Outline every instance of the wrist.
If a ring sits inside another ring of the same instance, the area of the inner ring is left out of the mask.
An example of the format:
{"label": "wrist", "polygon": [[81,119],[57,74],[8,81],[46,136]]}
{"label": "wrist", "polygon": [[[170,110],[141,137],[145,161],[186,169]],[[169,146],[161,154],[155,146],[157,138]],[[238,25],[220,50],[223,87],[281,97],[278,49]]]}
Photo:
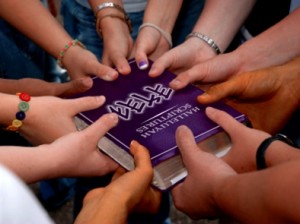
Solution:
{"label": "wrist", "polygon": [[260,170],[277,164],[283,162],[287,161],[299,156],[299,151],[295,148],[293,148],[297,145],[290,139],[286,136],[282,134],[279,134],[272,136],[265,139],[259,146],[256,153],[256,161],[257,169]]}

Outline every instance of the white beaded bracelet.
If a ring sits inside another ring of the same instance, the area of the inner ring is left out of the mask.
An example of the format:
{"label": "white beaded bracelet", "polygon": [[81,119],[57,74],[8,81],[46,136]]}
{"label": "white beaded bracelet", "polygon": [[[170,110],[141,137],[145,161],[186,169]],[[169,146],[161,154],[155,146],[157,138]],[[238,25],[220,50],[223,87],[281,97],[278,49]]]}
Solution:
{"label": "white beaded bracelet", "polygon": [[172,42],[172,38],[171,35],[156,25],[152,23],[143,23],[139,28],[139,32],[142,28],[147,27],[151,27],[155,29],[165,38],[168,43],[170,48],[172,48],[173,44]]}
{"label": "white beaded bracelet", "polygon": [[217,55],[222,53],[221,52],[221,51],[217,44],[215,43],[213,39],[205,35],[198,32],[193,32],[189,34],[186,38],[187,39],[193,37],[199,38],[200,39],[206,43],[215,51]]}

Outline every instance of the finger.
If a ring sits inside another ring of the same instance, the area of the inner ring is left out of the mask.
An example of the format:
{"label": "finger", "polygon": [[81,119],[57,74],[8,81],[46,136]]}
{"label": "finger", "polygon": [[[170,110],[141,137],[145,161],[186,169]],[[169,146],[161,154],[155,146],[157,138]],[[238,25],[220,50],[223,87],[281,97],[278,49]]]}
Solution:
{"label": "finger", "polygon": [[97,76],[102,79],[106,81],[110,81],[115,80],[118,76],[118,72],[114,69],[106,65],[101,64],[98,62],[92,61],[86,66],[89,74],[92,74]]}
{"label": "finger", "polygon": [[147,56],[147,52],[145,47],[141,45],[138,45],[136,50],[135,57],[136,62],[138,67],[140,68],[138,69],[144,70],[148,68],[149,66],[149,64]]}
{"label": "finger", "polygon": [[112,58],[111,58],[113,65],[115,65],[120,74],[126,75],[130,73],[131,71],[131,69],[128,62],[127,58],[122,55],[118,54],[114,54]]}
{"label": "finger", "polygon": [[156,77],[162,74],[164,70],[169,69],[171,67],[172,63],[172,54],[168,51],[160,57],[153,63],[149,72],[149,76],[152,77]]}
{"label": "finger", "polygon": [[68,107],[71,108],[71,115],[73,116],[81,112],[90,110],[95,109],[103,105],[105,101],[105,97],[103,96],[91,96],[87,97],[82,97],[68,100],[70,106]]}
{"label": "finger", "polygon": [[200,66],[194,66],[194,67],[186,71],[181,73],[174,79],[170,82],[169,86],[173,89],[178,90],[183,88],[189,84],[195,81],[201,81],[201,79],[202,77],[200,72],[198,72],[202,70],[197,68]]}
{"label": "finger", "polygon": [[237,96],[241,92],[243,88],[243,84],[241,83],[236,82],[235,79],[230,79],[232,80],[229,80],[219,84],[217,84],[211,87],[203,94],[197,97],[198,102],[201,103],[206,104],[216,102],[216,101],[231,97]]}
{"label": "finger", "polygon": [[105,114],[102,116],[95,122],[87,128],[83,130],[84,133],[89,141],[91,141],[96,138],[99,139],[103,136],[112,128],[117,125],[118,121],[118,115],[114,113],[107,113],[109,114]]}
{"label": "finger", "polygon": [[191,130],[186,126],[182,125],[177,128],[175,136],[176,136],[176,142],[178,146],[182,156],[184,164],[186,165],[187,169],[189,169],[189,166],[192,165],[189,161],[192,160],[195,154],[195,152],[199,152],[200,149],[198,147],[195,141],[194,136]]}
{"label": "finger", "polygon": [[86,77],[77,79],[64,83],[60,84],[61,88],[60,86],[59,92],[57,95],[61,97],[65,97],[70,96],[75,94],[84,92],[91,88],[93,84],[93,82],[91,78],[89,77]]}
{"label": "finger", "polygon": [[130,144],[130,151],[132,154],[134,158],[135,164],[137,168],[143,168],[141,169],[148,168],[146,169],[152,168],[151,160],[150,159],[150,155],[148,149],[137,142],[138,141],[132,140]]}
{"label": "finger", "polygon": [[205,112],[209,119],[211,119],[211,120],[219,125],[231,136],[233,136],[234,131],[237,130],[242,130],[239,128],[244,127],[245,127],[244,125],[237,121],[231,116],[227,113],[223,111],[211,107],[207,107],[205,111]]}
{"label": "finger", "polygon": [[112,181],[114,181],[119,178],[119,177],[123,175],[127,172],[124,168],[120,166],[119,168],[118,166],[118,168],[115,172],[112,178]]}

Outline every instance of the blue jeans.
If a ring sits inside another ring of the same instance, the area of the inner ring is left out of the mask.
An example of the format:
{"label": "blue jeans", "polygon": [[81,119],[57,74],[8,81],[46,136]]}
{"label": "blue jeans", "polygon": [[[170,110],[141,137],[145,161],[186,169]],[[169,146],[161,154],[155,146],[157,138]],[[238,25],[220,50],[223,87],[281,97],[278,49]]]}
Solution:
{"label": "blue jeans", "polygon": [[[82,6],[75,1],[62,0],[61,5],[61,14],[63,17],[64,22],[64,26],[67,31],[74,39],[76,38],[80,40],[86,47],[96,55],[100,61],[103,51],[103,41],[98,35],[95,28],[96,27],[94,14],[91,9],[86,9],[88,8]],[[129,13],[128,15],[132,22],[133,27],[132,38],[136,39],[138,31],[139,26],[141,25],[144,12],[138,12],[136,13]]]}
{"label": "blue jeans", "polygon": [[45,69],[45,52],[39,47],[30,40],[7,23],[4,20],[0,19],[0,74],[0,78],[14,79],[18,79],[28,77],[35,78],[44,79]]}

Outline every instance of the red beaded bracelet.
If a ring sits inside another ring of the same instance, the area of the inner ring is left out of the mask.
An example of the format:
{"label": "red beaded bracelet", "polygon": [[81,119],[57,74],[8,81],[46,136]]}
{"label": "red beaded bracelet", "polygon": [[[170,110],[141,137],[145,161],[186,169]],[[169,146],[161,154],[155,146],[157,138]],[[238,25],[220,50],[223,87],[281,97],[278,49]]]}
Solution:
{"label": "red beaded bracelet", "polygon": [[6,129],[6,130],[11,131],[17,132],[22,125],[23,123],[22,121],[26,118],[26,114],[25,112],[29,110],[29,102],[31,98],[29,94],[25,93],[18,93],[15,95],[18,95],[21,101],[18,105],[18,107],[19,111],[17,112],[15,116],[16,118],[12,121],[11,125],[9,125]]}
{"label": "red beaded bracelet", "polygon": [[71,41],[63,47],[59,53],[59,55],[57,59],[57,62],[60,67],[64,68],[63,63],[62,61],[65,55],[65,54],[70,47],[73,46],[79,46],[85,49],[86,49],[86,48],[83,43],[82,43],[77,39]]}

